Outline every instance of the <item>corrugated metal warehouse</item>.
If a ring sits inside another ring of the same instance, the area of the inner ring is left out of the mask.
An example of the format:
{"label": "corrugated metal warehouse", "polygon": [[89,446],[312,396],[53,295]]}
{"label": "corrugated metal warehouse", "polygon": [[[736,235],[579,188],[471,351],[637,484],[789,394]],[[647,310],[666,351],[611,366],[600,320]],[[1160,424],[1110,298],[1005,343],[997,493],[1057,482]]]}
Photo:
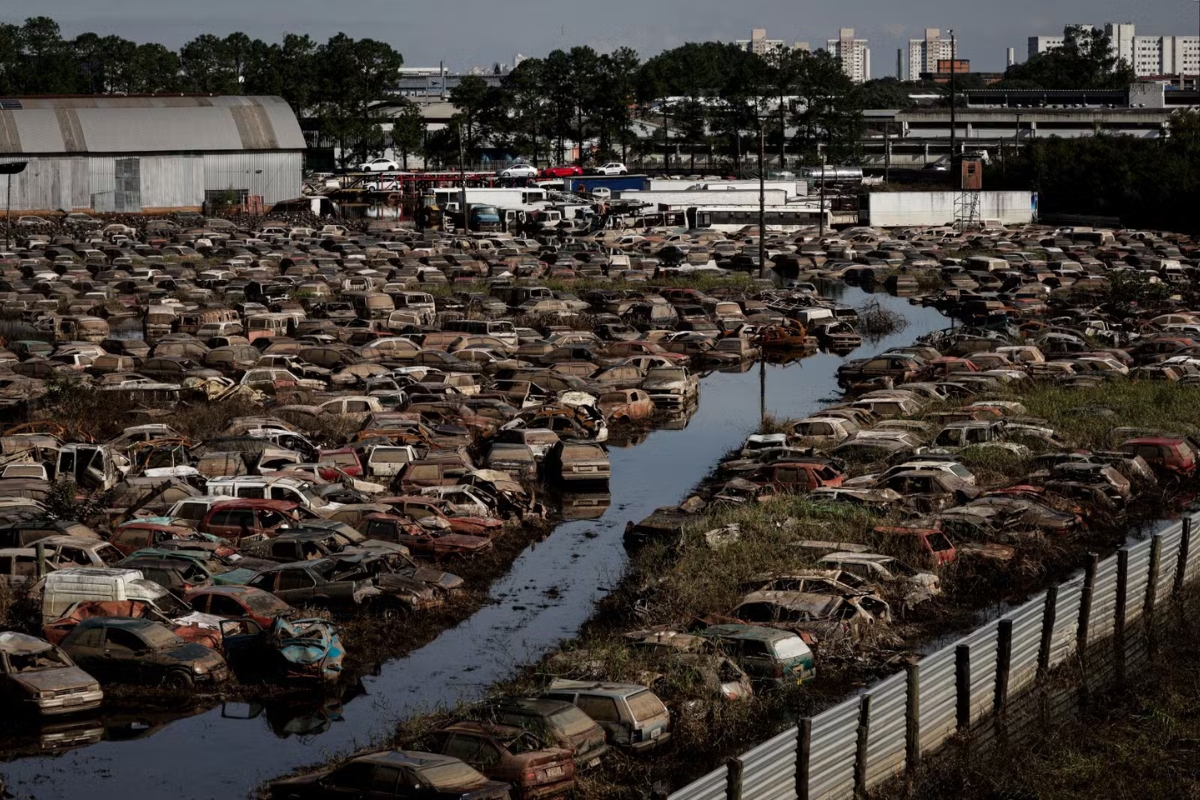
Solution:
{"label": "corrugated metal warehouse", "polygon": [[300,196],[305,143],[297,119],[288,104],[279,97],[206,96],[82,97],[0,98],[0,162],[29,161],[25,172],[12,177],[12,211],[46,211],[147,212],[200,208],[205,200],[233,191],[242,203],[246,197],[261,197],[265,205]]}

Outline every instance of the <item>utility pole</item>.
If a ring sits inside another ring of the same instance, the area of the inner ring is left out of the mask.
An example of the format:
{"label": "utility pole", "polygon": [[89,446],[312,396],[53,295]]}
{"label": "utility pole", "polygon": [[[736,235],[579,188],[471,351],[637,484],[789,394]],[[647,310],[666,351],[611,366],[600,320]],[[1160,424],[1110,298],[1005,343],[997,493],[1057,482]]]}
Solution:
{"label": "utility pole", "polygon": [[825,234],[826,208],[827,161],[827,154],[823,154],[822,159],[821,182],[819,224],[819,235],[822,239]]}
{"label": "utility pole", "polygon": [[468,231],[467,201],[465,167],[465,147],[462,132],[462,125],[460,121],[458,125],[459,153],[460,201],[460,212],[462,220],[462,228],[464,233]]}
{"label": "utility pole", "polygon": [[884,175],[885,184],[890,182],[890,172],[891,150],[890,132],[891,126],[891,122],[884,122],[885,132],[885,177]]}
{"label": "utility pole", "polygon": [[765,145],[765,121],[759,117],[759,152],[758,156],[759,176],[759,266],[758,278],[766,278],[765,239],[766,230],[765,217],[765,174],[764,167]]}
{"label": "utility pole", "polygon": [[[954,31],[950,30],[951,41],[950,84],[950,153],[949,168],[952,174],[955,170],[956,132],[956,61],[957,57],[956,46],[956,39]],[[956,190],[961,189],[961,175],[957,178],[952,176],[952,185]]]}
{"label": "utility pole", "polygon": [[11,183],[13,175],[22,173],[29,162],[23,161],[16,161],[0,164],[0,174],[6,175],[7,181],[7,192],[5,228],[6,228],[6,239],[5,250],[7,251],[11,246],[12,232],[11,209]]}

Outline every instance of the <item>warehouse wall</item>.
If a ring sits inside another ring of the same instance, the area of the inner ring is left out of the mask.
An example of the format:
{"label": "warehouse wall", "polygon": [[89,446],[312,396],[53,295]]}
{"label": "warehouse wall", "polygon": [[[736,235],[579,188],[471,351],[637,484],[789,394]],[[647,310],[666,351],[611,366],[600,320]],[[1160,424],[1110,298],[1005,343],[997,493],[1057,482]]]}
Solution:
{"label": "warehouse wall", "polygon": [[[147,209],[160,210],[201,207],[205,199],[205,192],[231,189],[248,190],[248,195],[261,195],[267,205],[301,195],[303,154],[296,152],[248,152],[224,154],[189,154],[117,157],[98,155],[66,157],[29,157],[26,171],[12,177],[12,209],[14,213],[29,211],[86,210],[134,213]],[[0,214],[4,203],[5,179],[0,175]],[[16,157],[1,157],[0,162],[24,160]]]}

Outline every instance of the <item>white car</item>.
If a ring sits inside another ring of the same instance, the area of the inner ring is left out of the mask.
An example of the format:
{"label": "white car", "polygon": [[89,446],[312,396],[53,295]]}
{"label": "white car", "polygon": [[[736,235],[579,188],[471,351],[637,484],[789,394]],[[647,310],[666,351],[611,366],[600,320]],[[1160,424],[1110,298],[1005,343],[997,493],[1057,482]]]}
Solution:
{"label": "white car", "polygon": [[377,158],[359,165],[359,170],[365,172],[375,172],[398,171],[399,167],[398,162],[383,158]]}
{"label": "white car", "polygon": [[516,164],[504,170],[500,173],[500,177],[505,178],[532,178],[538,176],[538,169],[530,164]]}
{"label": "white car", "polygon": [[595,172],[599,175],[610,176],[628,174],[628,169],[624,164],[617,162],[610,162],[597,168]]}

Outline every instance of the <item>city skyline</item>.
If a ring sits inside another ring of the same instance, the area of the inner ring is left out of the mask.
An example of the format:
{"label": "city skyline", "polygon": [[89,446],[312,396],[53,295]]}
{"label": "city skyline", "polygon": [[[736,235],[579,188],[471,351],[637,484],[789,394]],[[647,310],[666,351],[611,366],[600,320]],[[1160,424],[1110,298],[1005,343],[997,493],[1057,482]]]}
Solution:
{"label": "city skyline", "polygon": [[855,28],[857,38],[866,39],[878,62],[871,77],[894,74],[889,54],[908,49],[910,39],[923,38],[925,28],[954,29],[960,40],[960,54],[981,71],[1003,71],[1006,49],[1014,46],[1022,57],[1029,37],[1047,35],[1075,23],[1131,22],[1147,36],[1197,35],[1197,3],[1193,0],[1170,0],[1152,7],[1101,0],[1067,0],[1048,9],[1041,0],[1014,0],[1002,7],[966,8],[949,0],[917,0],[900,7],[877,0],[856,0],[831,6],[802,7],[784,0],[764,0],[733,6],[713,0],[664,0],[651,4],[622,0],[592,5],[553,3],[542,0],[509,0],[498,13],[495,5],[476,0],[446,0],[437,7],[415,6],[402,9],[381,0],[362,0],[351,9],[311,0],[261,0],[253,4],[216,0],[198,6],[145,0],[9,0],[2,21],[18,24],[30,15],[56,18],[67,37],[90,31],[176,47],[202,33],[224,35],[238,30],[267,41],[278,41],[286,33],[306,33],[321,41],[338,32],[384,40],[401,52],[409,66],[429,66],[444,60],[454,70],[512,61],[514,52],[540,56],[554,49],[586,44],[604,52],[628,45],[646,57],[690,41],[734,41],[746,38],[752,28],[766,28],[771,38],[811,42],[817,48],[840,28]]}

